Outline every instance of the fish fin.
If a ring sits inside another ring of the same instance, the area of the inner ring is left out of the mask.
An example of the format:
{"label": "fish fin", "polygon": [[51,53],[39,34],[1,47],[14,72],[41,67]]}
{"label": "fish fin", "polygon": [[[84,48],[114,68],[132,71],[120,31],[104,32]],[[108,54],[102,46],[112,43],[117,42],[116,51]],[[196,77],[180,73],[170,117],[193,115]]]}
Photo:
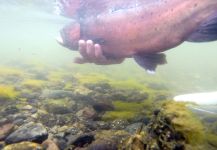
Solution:
{"label": "fish fin", "polygon": [[162,53],[146,54],[142,54],[140,53],[133,56],[133,57],[136,62],[148,72],[152,74],[155,72],[157,65],[167,64],[165,63],[167,63],[166,59],[166,55]]}
{"label": "fish fin", "polygon": [[217,13],[213,15],[207,20],[199,26],[194,33],[190,35],[190,36],[187,40],[187,41],[192,42],[206,42],[213,41],[217,40]]}

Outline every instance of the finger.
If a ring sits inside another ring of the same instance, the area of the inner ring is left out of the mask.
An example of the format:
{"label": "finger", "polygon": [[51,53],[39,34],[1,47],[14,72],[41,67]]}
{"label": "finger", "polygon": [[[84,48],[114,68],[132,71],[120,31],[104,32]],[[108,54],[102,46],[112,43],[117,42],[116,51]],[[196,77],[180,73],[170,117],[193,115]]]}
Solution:
{"label": "finger", "polygon": [[86,48],[87,46],[86,50],[87,49],[86,51],[88,56],[87,56],[89,60],[94,60],[96,56],[95,55],[95,48],[93,42],[94,41],[88,40],[86,46],[87,44]]}
{"label": "finger", "polygon": [[106,58],[103,54],[101,47],[99,44],[95,44],[94,46],[95,50],[95,54],[96,60],[105,61],[106,59]]}
{"label": "finger", "polygon": [[79,40],[79,53],[85,58],[89,57],[88,56],[86,48],[87,46],[86,47],[86,42],[83,40]]}

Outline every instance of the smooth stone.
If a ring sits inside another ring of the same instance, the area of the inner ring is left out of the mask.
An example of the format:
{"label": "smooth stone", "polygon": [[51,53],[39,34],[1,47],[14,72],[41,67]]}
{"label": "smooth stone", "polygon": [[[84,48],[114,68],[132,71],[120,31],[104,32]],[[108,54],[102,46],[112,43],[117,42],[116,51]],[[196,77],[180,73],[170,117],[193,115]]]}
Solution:
{"label": "smooth stone", "polygon": [[24,124],[25,120],[23,119],[17,119],[13,121],[14,124],[20,126]]}
{"label": "smooth stone", "polygon": [[14,124],[10,123],[2,125],[0,127],[0,141],[4,140],[14,129]]}
{"label": "smooth stone", "polygon": [[42,146],[36,143],[28,142],[22,142],[20,143],[19,143],[8,145],[3,148],[3,150],[43,150]]}
{"label": "smooth stone", "polygon": [[107,103],[99,102],[92,105],[92,107],[98,112],[110,111],[114,110],[114,105],[113,107],[112,103]]}
{"label": "smooth stone", "polygon": [[24,125],[20,127],[15,131],[8,136],[5,140],[5,141],[7,144],[16,143],[24,141],[30,141],[38,143],[42,143],[43,141],[47,139],[48,135],[48,133],[44,126],[42,124],[38,123],[35,123],[31,122],[29,123]]}
{"label": "smooth stone", "polygon": [[5,108],[2,113],[3,116],[6,116],[10,114],[15,114],[19,112],[19,109],[15,106],[9,106]]}
{"label": "smooth stone", "polygon": [[67,114],[72,112],[72,109],[67,107],[53,104],[47,104],[49,105],[45,105],[46,110],[50,113],[57,114]]}
{"label": "smooth stone", "polygon": [[76,113],[76,116],[82,120],[83,119],[92,119],[96,118],[96,114],[97,115],[95,110],[91,107],[86,107],[82,109]]}
{"label": "smooth stone", "polygon": [[55,137],[55,142],[56,142],[58,147],[62,150],[68,150],[66,149],[67,147],[67,140],[66,142],[65,138],[59,137]]}
{"label": "smooth stone", "polygon": [[84,134],[72,137],[70,138],[72,139],[68,139],[68,145],[72,145],[78,147],[83,147],[85,145],[92,143],[95,139],[93,134],[89,133],[90,134]]}
{"label": "smooth stone", "polygon": [[47,150],[59,150],[59,149],[56,143],[53,141],[49,139],[48,139],[42,143],[43,148]]}
{"label": "smooth stone", "polygon": [[34,108],[30,105],[27,105],[23,107],[22,110],[27,110],[28,111],[33,109]]}
{"label": "smooth stone", "polygon": [[106,140],[108,141],[104,140],[98,140],[94,141],[90,146],[88,146],[87,150],[118,150],[118,148],[117,143],[111,140]]}

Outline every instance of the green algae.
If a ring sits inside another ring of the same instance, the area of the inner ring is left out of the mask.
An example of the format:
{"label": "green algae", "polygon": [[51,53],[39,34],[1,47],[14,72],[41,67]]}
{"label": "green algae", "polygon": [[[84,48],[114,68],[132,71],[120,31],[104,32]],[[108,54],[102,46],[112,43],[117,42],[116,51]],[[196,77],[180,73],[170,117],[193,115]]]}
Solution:
{"label": "green algae", "polygon": [[110,120],[121,119],[128,120],[132,119],[138,115],[140,113],[129,111],[109,111],[107,112],[103,115],[102,121],[103,120]]}
{"label": "green algae", "polygon": [[103,119],[104,120],[111,120],[120,119],[129,120],[134,118],[139,115],[142,111],[144,106],[142,103],[131,102],[115,101],[113,103],[114,109],[115,107],[114,111],[108,111],[104,114]]}
{"label": "green algae", "polygon": [[206,136],[206,140],[208,144],[212,145],[213,147],[217,148],[217,135],[215,134],[208,133],[204,136]]}
{"label": "green algae", "polygon": [[23,87],[28,89],[31,90],[36,91],[41,90],[45,87],[46,83],[46,81],[42,80],[32,79],[28,79],[26,80],[25,80],[21,83]]}
{"label": "green algae", "polygon": [[21,77],[25,75],[25,73],[20,69],[14,68],[10,67],[12,68],[4,66],[0,66],[0,73],[1,77],[5,77],[12,76]]}
{"label": "green algae", "polygon": [[169,102],[165,102],[162,106],[163,112],[164,115],[171,120],[172,124],[176,131],[182,133],[185,139],[188,144],[194,145],[198,144],[203,143],[204,139],[204,127],[200,120],[189,110],[187,108],[185,103],[170,101]]}
{"label": "green algae", "polygon": [[5,85],[0,85],[0,99],[1,101],[10,100],[15,100],[19,93],[15,90],[13,86]]}
{"label": "green algae", "polygon": [[114,101],[113,104],[115,108],[116,111],[133,111],[131,112],[141,111],[143,109],[143,105],[141,103],[131,102],[116,101]]}
{"label": "green algae", "polygon": [[80,84],[92,83],[107,82],[109,81],[109,78],[105,75],[96,73],[82,74],[79,73],[74,75],[76,79],[77,79]]}

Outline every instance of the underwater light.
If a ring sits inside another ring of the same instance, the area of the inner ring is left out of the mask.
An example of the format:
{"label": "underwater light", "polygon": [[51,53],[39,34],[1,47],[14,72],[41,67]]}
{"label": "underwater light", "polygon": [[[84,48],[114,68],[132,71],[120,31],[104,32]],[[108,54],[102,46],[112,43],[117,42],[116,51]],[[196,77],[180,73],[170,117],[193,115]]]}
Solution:
{"label": "underwater light", "polygon": [[191,102],[195,103],[199,105],[217,105],[217,91],[213,91],[215,92],[211,92],[197,93],[187,94],[175,96],[173,99],[176,101]]}

